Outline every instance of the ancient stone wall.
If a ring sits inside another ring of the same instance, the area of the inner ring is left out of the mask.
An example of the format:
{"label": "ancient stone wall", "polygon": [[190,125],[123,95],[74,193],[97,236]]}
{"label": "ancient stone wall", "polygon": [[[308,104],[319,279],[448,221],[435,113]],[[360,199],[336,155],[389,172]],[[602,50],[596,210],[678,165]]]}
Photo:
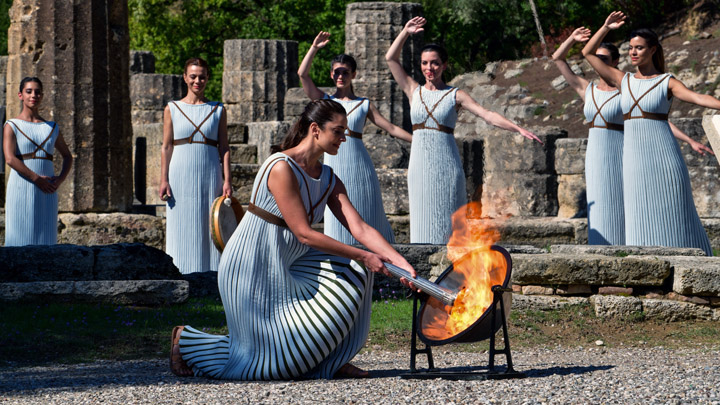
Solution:
{"label": "ancient stone wall", "polygon": [[[127,211],[132,205],[132,185],[130,103],[128,82],[129,68],[128,2],[119,0],[71,2],[58,0],[16,0],[9,11],[11,22],[8,35],[8,63],[7,86],[16,89],[24,76],[38,76],[44,83],[45,97],[41,112],[47,119],[56,121],[75,159],[73,169],[59,191],[59,206],[61,211]],[[8,116],[17,116],[20,107],[13,95],[7,95]],[[56,171],[60,169],[60,159],[56,159]]]}
{"label": "ancient stone wall", "polygon": [[[7,73],[7,56],[0,56],[0,118],[4,124],[6,120],[6,81],[1,79],[6,77]],[[4,207],[5,201],[5,186],[6,182],[5,177],[5,162],[2,141],[2,136],[0,136],[0,206]]]}

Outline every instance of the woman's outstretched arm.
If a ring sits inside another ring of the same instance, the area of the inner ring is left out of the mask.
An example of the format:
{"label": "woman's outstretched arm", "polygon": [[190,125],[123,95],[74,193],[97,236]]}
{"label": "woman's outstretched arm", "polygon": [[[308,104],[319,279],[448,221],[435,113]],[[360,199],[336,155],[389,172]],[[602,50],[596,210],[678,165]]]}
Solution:
{"label": "woman's outstretched arm", "polygon": [[668,85],[669,93],[669,97],[674,96],[683,101],[704,107],[713,109],[720,110],[720,100],[717,99],[711,96],[697,93],[687,88],[683,83],[676,79],[671,77]]}
{"label": "woman's outstretched arm", "polygon": [[512,122],[500,114],[486,109],[481,106],[464,91],[458,89],[456,97],[457,104],[484,120],[488,123],[499,128],[517,132],[521,135],[529,139],[542,143],[542,141],[533,133],[523,128]]}
{"label": "woman's outstretched arm", "polygon": [[389,133],[390,135],[408,142],[412,142],[412,135],[400,127],[393,124],[384,117],[380,113],[375,106],[371,103],[369,103],[368,117],[375,125]]}
{"label": "woman's outstretched arm", "polygon": [[303,90],[308,97],[312,100],[320,99],[324,97],[325,93],[316,87],[309,74],[313,58],[320,49],[326,46],[329,41],[330,33],[328,32],[321,31],[316,37],[301,63],[297,72],[301,82]]}
{"label": "woman's outstretched arm", "polygon": [[566,61],[567,54],[574,44],[580,42],[586,42],[590,36],[590,30],[584,27],[581,27],[574,30],[572,34],[566,39],[552,55],[552,59],[558,69],[566,81],[570,86],[584,101],[585,91],[589,83],[589,81],[575,74]]}
{"label": "woman's outstretched arm", "polygon": [[407,22],[403,29],[393,42],[391,46],[388,50],[385,56],[388,65],[395,80],[411,102],[412,93],[418,84],[414,79],[407,74],[400,63],[400,55],[405,42],[410,36],[424,31],[423,27],[427,21],[422,17],[414,17]]}
{"label": "woman's outstretched arm", "polygon": [[604,24],[593,36],[586,44],[582,51],[583,55],[600,76],[610,85],[619,89],[621,85],[622,78],[624,77],[625,73],[618,69],[608,65],[595,55],[597,49],[609,31],[621,27],[625,22],[625,15],[621,12],[615,11],[608,16]]}
{"label": "woman's outstretched arm", "polygon": [[670,127],[673,134],[676,139],[686,142],[693,150],[703,156],[708,153],[715,155],[711,148],[706,146],[701,143],[694,140],[672,123],[673,122],[668,121]]}

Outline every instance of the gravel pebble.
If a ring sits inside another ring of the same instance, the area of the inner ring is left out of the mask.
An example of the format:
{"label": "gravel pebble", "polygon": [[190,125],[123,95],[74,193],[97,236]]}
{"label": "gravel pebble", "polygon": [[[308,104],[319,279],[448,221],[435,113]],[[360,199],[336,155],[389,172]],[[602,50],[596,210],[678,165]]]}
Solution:
{"label": "gravel pebble", "polygon": [[[409,352],[368,351],[357,356],[352,363],[372,371],[376,378],[361,380],[328,380],[261,382],[218,381],[201,378],[177,378],[169,372],[166,360],[133,361],[101,361],[85,364],[0,369],[0,403],[15,404],[41,403],[48,404],[67,404],[200,403],[209,404],[254,403],[291,403],[295,404],[336,403],[362,404],[383,403],[444,404],[488,404],[503,403],[526,404],[565,403],[687,403],[720,404],[720,357],[717,349],[705,348],[695,349],[579,347],[575,348],[558,347],[546,349],[533,348],[514,350],[513,355],[515,369],[525,373],[528,378],[489,381],[411,380],[400,378],[400,374],[407,372]],[[441,346],[434,349],[435,366],[441,369],[487,365],[487,354],[449,351]],[[498,356],[495,363],[504,364],[504,356]],[[418,366],[426,366],[421,355]]]}

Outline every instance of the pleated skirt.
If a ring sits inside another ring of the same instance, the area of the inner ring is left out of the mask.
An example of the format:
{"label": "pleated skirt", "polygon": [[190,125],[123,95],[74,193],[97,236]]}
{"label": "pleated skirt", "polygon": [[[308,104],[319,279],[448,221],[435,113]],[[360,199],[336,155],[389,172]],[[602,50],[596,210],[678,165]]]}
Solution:
{"label": "pleated skirt", "polygon": [[410,243],[446,244],[452,232],[451,215],[467,202],[466,180],[454,135],[432,130],[423,130],[414,131],[408,173],[408,183],[410,214]]}
{"label": "pleated skirt", "polygon": [[623,160],[624,201],[627,245],[687,247],[701,248],[710,257],[712,252],[707,234],[699,218],[693,199],[689,174],[678,144],[672,134],[667,121],[661,121],[645,119],[634,119],[625,121],[625,134]]}
{"label": "pleated skirt", "polygon": [[[337,155],[324,154],[324,163],[332,168],[335,174],[345,185],[349,199],[364,221],[377,230],[390,243],[394,243],[394,234],[384,211],[379,181],[372,161],[361,139],[347,137],[346,142],[341,145]],[[326,207],[324,215],[324,233],[329,236],[345,244],[357,244],[358,242],[342,224],[335,217],[330,209]]]}
{"label": "pleated skirt", "polygon": [[588,225],[588,244],[593,245],[625,245],[625,219],[623,189],[623,167],[622,162],[624,133],[620,131],[598,128],[591,128],[589,134],[585,162],[585,167]]}
{"label": "pleated skirt", "polygon": [[[58,198],[57,193],[48,194],[43,192],[31,182],[18,174],[15,170],[11,169],[6,190],[5,217],[5,246],[46,245],[57,244],[58,212]],[[54,170],[52,161],[41,159],[29,159],[24,162],[29,169],[42,176],[54,176]]]}

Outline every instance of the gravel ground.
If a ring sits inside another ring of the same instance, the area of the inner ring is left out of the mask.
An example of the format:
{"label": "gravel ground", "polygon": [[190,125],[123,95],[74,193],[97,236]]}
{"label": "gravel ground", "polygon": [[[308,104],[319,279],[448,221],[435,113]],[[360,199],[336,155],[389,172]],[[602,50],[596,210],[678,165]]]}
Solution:
{"label": "gravel ground", "polygon": [[[288,403],[299,404],[322,403],[411,403],[415,404],[540,403],[701,403],[720,404],[720,357],[716,349],[673,350],[662,348],[558,348],[550,349],[523,349],[514,351],[513,358],[517,370],[525,373],[528,378],[490,381],[409,380],[398,377],[408,368],[408,352],[371,351],[357,356],[353,363],[374,372],[375,378],[363,380],[326,380],[275,382],[241,382],[215,381],[202,378],[177,378],[169,372],[166,361],[104,361],[88,364],[47,366],[0,370],[0,403],[117,404],[152,403],[156,404],[175,403],[227,404],[242,403]],[[487,354],[449,352],[441,347],[435,350],[436,367],[444,368],[487,364]]]}

